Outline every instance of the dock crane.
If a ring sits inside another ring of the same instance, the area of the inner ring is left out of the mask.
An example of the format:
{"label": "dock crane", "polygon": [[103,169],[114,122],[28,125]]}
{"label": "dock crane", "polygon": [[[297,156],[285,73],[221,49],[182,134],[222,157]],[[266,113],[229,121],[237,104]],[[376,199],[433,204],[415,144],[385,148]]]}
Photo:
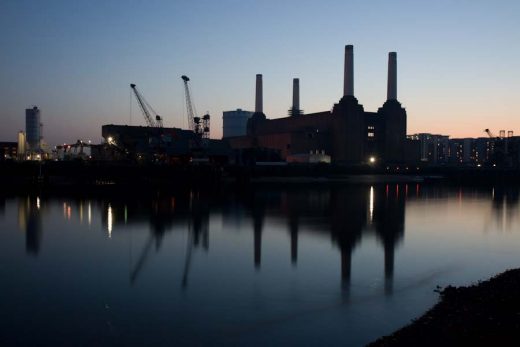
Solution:
{"label": "dock crane", "polygon": [[491,129],[486,128],[488,129],[484,129],[484,133],[485,131],[486,133],[489,137],[489,138],[493,139],[498,138],[489,130]]}
{"label": "dock crane", "polygon": [[[162,128],[163,126],[162,118],[155,112],[151,106],[146,100],[139,90],[137,89],[136,84],[129,84],[134,93],[136,97],[148,127],[153,127]],[[155,113],[155,119],[150,115]]]}
{"label": "dock crane", "polygon": [[181,76],[181,77],[184,82],[186,102],[188,122],[188,126],[190,130],[194,132],[197,137],[204,139],[208,139],[210,131],[210,115],[207,113],[202,117],[197,116],[196,110],[191,97],[191,93],[188,82],[190,81],[189,77],[185,75]]}
{"label": "dock crane", "polygon": [[181,77],[184,82],[187,112],[188,122],[188,128],[193,131],[196,132],[195,125],[195,113],[194,106],[192,103],[191,98],[191,94],[190,89],[188,83],[190,80],[186,75],[182,75]]}
{"label": "dock crane", "polygon": [[499,136],[496,136],[488,129],[483,130],[486,132],[491,140],[492,144],[492,149],[491,149],[493,160],[496,164],[503,165],[511,165],[511,158],[509,155],[510,148],[509,147],[510,137],[513,137],[513,131],[509,130],[506,138],[506,130],[499,130]]}
{"label": "dock crane", "polygon": [[[490,138],[495,139],[504,139],[506,136],[506,131],[504,130],[500,130],[499,132],[499,136],[495,136],[490,130],[491,129],[485,129],[484,131],[487,133]],[[513,137],[513,132],[512,130],[508,130],[507,133],[507,137]]]}

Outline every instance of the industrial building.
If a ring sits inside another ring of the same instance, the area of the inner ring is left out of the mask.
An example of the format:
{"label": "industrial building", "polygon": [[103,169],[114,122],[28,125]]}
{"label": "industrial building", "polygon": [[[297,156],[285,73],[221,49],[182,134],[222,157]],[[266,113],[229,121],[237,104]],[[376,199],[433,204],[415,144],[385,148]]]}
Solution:
{"label": "industrial building", "polygon": [[195,139],[195,135],[192,131],[175,128],[164,128],[144,126],[111,125],[102,125],[102,135],[106,142],[112,150],[111,156],[118,159],[126,159],[130,156],[135,158],[150,159],[155,156],[184,157],[189,157],[190,151],[190,145]]}
{"label": "industrial building", "polygon": [[254,113],[251,111],[247,111],[240,109],[233,111],[223,111],[223,138],[235,137],[240,136],[245,136],[247,133],[247,123],[249,119]]}
{"label": "industrial building", "polygon": [[227,143],[221,140],[207,139],[202,139],[202,144],[200,136],[191,130],[186,130],[178,128],[166,128],[143,126],[111,125],[102,125],[102,135],[105,140],[106,146],[99,158],[96,154],[96,158],[103,159],[155,161],[168,162],[201,160],[202,159],[212,162],[227,162],[229,151]]}
{"label": "industrial building", "polygon": [[26,120],[26,141],[28,146],[27,150],[34,153],[40,151],[41,147],[41,113],[37,106],[25,110]]}
{"label": "industrial building", "polygon": [[18,154],[18,149],[17,142],[0,142],[0,161],[9,160],[13,160],[17,158]]}
{"label": "industrial building", "polygon": [[303,114],[299,105],[299,80],[293,82],[293,107],[289,111],[290,117],[268,119],[263,112],[262,74],[256,75],[256,91],[255,112],[248,122],[247,135],[229,140],[233,149],[240,151],[256,150],[260,152],[276,152],[281,160],[286,160],[299,155],[316,153],[330,157],[332,162],[350,164],[374,163],[378,162],[397,163],[405,161],[406,131],[407,117],[406,112],[397,99],[397,64],[395,51],[388,54],[388,72],[387,101],[375,112],[366,112],[354,95],[354,66],[353,45],[346,45],[345,52],[344,85],[343,96],[331,111]]}

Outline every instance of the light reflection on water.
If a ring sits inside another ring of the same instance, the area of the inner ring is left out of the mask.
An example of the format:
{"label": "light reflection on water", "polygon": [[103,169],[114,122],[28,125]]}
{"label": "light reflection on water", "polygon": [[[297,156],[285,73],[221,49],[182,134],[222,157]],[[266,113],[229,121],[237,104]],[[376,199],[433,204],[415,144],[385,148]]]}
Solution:
{"label": "light reflection on water", "polygon": [[378,185],[266,188],[209,192],[202,191],[158,192],[138,196],[105,194],[97,197],[31,195],[19,197],[0,197],[0,274],[7,285],[0,288],[2,315],[0,334],[2,344],[134,344],[224,344],[271,345],[296,344],[362,345],[405,324],[436,302],[435,286],[468,284],[520,264],[519,241],[518,189],[431,186],[415,184],[384,184]]}

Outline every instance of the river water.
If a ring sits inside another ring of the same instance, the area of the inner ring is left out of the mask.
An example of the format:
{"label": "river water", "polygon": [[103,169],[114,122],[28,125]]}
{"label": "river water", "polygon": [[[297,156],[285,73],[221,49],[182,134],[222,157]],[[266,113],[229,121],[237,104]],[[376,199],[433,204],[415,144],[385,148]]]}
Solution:
{"label": "river water", "polygon": [[467,285],[520,265],[519,188],[445,186],[415,184],[258,186],[238,189],[159,191],[136,195],[130,191],[110,194],[48,194],[0,195],[0,345],[249,345],[324,345],[359,346],[398,329],[420,315],[437,302],[436,286]]}

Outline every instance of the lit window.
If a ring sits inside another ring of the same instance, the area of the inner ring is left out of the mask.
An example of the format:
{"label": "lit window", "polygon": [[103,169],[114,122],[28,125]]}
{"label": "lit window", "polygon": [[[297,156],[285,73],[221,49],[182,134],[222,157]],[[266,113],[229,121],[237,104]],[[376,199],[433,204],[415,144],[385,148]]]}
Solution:
{"label": "lit window", "polygon": [[368,132],[368,134],[367,134],[369,138],[373,138],[374,137],[374,133],[372,132]]}

